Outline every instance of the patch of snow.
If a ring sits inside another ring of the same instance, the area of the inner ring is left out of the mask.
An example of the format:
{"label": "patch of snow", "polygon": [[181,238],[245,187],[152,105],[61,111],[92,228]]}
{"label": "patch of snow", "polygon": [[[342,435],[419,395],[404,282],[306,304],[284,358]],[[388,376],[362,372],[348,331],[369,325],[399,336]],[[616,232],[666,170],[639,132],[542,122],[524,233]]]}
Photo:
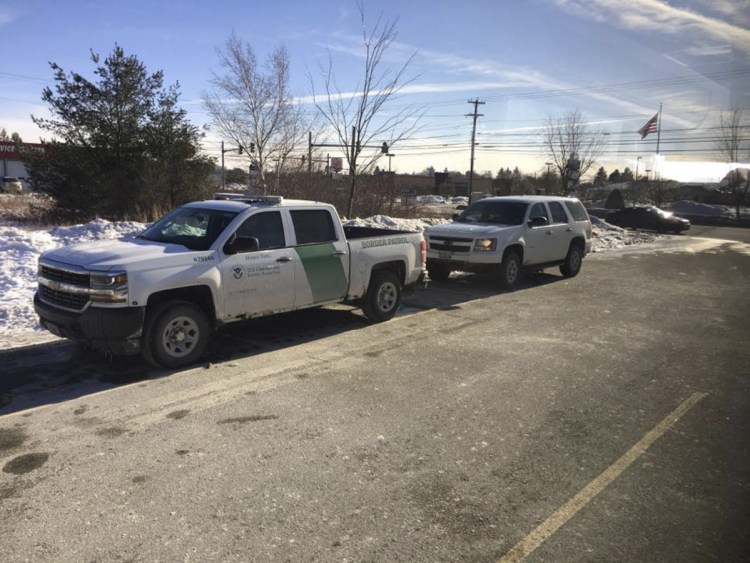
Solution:
{"label": "patch of snow", "polygon": [[421,196],[417,196],[417,202],[421,204],[445,204],[446,200],[442,196],[436,195],[423,195]]}

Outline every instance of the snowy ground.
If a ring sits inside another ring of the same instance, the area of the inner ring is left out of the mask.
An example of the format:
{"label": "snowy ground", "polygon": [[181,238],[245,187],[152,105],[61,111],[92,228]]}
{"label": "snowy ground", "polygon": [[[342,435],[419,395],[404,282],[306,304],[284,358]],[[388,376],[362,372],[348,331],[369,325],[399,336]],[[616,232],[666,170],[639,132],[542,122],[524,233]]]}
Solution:
{"label": "snowy ground", "polygon": [[[36,289],[36,278],[37,260],[41,253],[49,249],[85,241],[109,239],[132,236],[144,229],[144,224],[133,222],[111,222],[104,220],[97,220],[87,224],[52,228],[33,228],[0,223],[0,252],[2,259],[0,270],[0,350],[55,339],[51,334],[39,328],[33,308],[33,296]],[[653,241],[656,235],[627,231],[607,224],[593,216],[594,228],[594,252],[610,250],[633,244]],[[356,219],[346,222],[351,225],[393,228],[405,230],[420,231],[433,224],[447,222],[443,219],[401,219],[382,216],[377,216],[364,219]]]}

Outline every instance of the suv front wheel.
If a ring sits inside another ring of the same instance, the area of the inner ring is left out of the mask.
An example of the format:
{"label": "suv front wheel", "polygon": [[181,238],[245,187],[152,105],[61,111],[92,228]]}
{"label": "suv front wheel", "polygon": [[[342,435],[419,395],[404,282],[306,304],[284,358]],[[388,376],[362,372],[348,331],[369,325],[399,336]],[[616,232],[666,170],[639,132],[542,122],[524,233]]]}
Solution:
{"label": "suv front wheel", "polygon": [[500,276],[499,283],[501,288],[506,289],[513,289],[520,281],[522,274],[522,269],[521,260],[519,254],[514,251],[510,251],[505,256],[500,266]]}

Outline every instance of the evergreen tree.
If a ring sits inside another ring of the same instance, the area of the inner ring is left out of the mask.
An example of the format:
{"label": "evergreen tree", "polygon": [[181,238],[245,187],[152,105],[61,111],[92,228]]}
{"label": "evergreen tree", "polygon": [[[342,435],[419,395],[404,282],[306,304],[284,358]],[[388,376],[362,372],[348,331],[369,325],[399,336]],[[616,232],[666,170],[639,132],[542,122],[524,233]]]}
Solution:
{"label": "evergreen tree", "polygon": [[602,187],[607,183],[608,177],[604,167],[600,167],[595,176],[593,183],[594,187]]}
{"label": "evergreen tree", "polygon": [[624,182],[630,182],[634,181],[634,177],[633,173],[630,169],[629,167],[626,167],[622,173],[621,177],[621,181]]}
{"label": "evergreen tree", "polygon": [[35,124],[53,135],[53,140],[45,157],[29,152],[24,154],[31,180],[37,189],[52,195],[66,214],[85,219],[101,216],[112,218],[150,218],[201,193],[211,166],[207,158],[199,156],[200,132],[186,121],[185,112],[177,108],[178,85],[163,90],[163,72],[147,73],[145,66],[134,56],[127,56],[118,45],[102,63],[98,54],[92,52],[90,57],[95,66],[96,81],[91,81],[74,72],[68,74],[57,64],[49,63],[54,72],[55,87],[43,89],[42,100],[48,104],[53,117],[48,119],[31,116]]}
{"label": "evergreen tree", "polygon": [[622,181],[622,176],[618,168],[615,171],[610,174],[608,179],[609,183],[614,184],[621,183]]}

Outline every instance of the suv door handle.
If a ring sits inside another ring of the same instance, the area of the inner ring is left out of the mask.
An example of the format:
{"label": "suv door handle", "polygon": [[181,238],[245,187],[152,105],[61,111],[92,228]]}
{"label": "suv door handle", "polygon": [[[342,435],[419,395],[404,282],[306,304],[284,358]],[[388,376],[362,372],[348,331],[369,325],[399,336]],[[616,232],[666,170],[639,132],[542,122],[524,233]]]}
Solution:
{"label": "suv door handle", "polygon": [[335,251],[333,254],[333,256],[341,256],[346,255],[346,251]]}
{"label": "suv door handle", "polygon": [[284,263],[291,262],[292,260],[292,258],[288,256],[282,256],[275,261],[277,262]]}
{"label": "suv door handle", "polygon": [[566,230],[566,232],[572,232],[574,229],[572,227],[568,227]]}

